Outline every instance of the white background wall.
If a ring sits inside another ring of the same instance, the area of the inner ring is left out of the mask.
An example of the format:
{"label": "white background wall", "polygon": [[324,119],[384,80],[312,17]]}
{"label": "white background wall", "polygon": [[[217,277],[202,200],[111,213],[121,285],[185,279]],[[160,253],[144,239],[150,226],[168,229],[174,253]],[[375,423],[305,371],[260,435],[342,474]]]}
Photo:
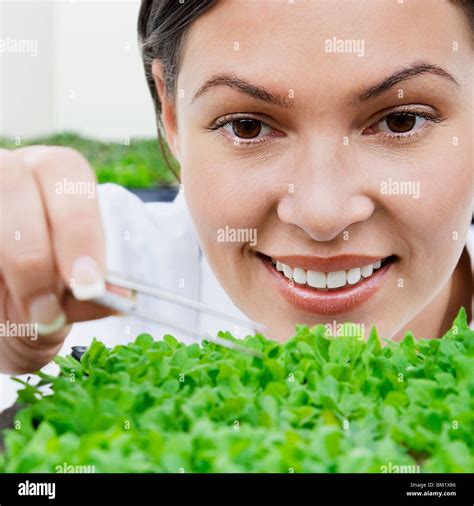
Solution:
{"label": "white background wall", "polygon": [[[13,137],[29,137],[68,130],[103,139],[120,139],[139,136],[154,137],[156,133],[153,106],[145,80],[137,43],[136,23],[140,0],[67,0],[45,1],[0,0],[0,38],[4,43],[4,51],[0,53],[0,136]],[[37,41],[37,52],[16,53],[10,44],[20,40]]]}

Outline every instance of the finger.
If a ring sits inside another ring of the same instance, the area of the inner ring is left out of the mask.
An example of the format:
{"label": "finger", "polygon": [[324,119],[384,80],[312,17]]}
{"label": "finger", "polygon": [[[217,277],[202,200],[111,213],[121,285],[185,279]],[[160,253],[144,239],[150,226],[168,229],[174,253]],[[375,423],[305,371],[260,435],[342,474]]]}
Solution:
{"label": "finger", "polygon": [[105,290],[104,274],[105,270],[105,241],[101,221],[100,211],[97,199],[95,174],[86,159],[79,153],[68,148],[52,148],[27,156],[27,163],[34,168],[36,178],[41,188],[44,204],[47,210],[54,253],[61,278],[69,285],[75,297],[79,300],[88,300],[102,295]]}
{"label": "finger", "polygon": [[20,321],[29,321],[38,324],[39,332],[45,335],[53,333],[64,325],[65,317],[60,304],[61,291],[58,285],[58,274],[55,268],[47,221],[42,202],[36,182],[32,175],[23,169],[21,158],[11,152],[7,157],[7,166],[2,168],[1,181],[0,234],[2,245],[0,254],[4,281],[15,306],[18,310]]}

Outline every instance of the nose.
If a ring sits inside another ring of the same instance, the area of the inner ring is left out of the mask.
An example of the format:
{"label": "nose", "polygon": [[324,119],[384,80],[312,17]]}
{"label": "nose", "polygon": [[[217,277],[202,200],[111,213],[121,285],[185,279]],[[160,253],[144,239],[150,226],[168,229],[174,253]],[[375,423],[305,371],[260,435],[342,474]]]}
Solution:
{"label": "nose", "polygon": [[375,203],[370,194],[369,179],[366,172],[361,167],[351,147],[334,139],[313,139],[297,150],[292,171],[294,181],[289,183],[287,193],[280,198],[277,208],[279,219],[285,223],[297,226],[308,234],[314,240],[327,242],[335,239],[352,225],[366,221],[374,213]]}

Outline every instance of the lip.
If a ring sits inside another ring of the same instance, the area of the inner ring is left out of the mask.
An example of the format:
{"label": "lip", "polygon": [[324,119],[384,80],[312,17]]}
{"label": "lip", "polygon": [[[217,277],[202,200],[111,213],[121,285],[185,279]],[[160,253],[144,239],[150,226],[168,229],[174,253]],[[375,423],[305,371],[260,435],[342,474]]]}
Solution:
{"label": "lip", "polygon": [[351,255],[347,254],[327,258],[312,256],[303,256],[301,255],[291,256],[271,257],[292,268],[299,267],[305,270],[310,270],[322,272],[334,272],[342,270],[349,270],[353,268],[362,267],[374,263],[379,260],[383,260],[384,257],[379,257],[359,255]]}
{"label": "lip", "polygon": [[[354,285],[347,285],[339,289],[326,292],[321,291],[296,283],[291,283],[284,275],[277,271],[272,262],[270,257],[259,255],[273,283],[278,291],[286,301],[296,308],[305,312],[320,315],[339,315],[350,311],[365,303],[374,296],[381,286],[383,281],[395,261],[391,261],[377,270],[373,275]],[[326,260],[343,259],[352,261],[363,259],[366,265],[372,263],[369,259],[379,260],[377,257],[357,256],[346,256],[342,257],[334,257]],[[278,257],[281,262],[281,258],[294,259],[298,257]],[[334,263],[331,268],[335,265],[348,265]],[[304,268],[303,264],[294,264]],[[352,262],[352,266],[360,266],[356,265]],[[344,270],[339,266],[337,269]],[[308,257],[300,257],[303,259]]]}

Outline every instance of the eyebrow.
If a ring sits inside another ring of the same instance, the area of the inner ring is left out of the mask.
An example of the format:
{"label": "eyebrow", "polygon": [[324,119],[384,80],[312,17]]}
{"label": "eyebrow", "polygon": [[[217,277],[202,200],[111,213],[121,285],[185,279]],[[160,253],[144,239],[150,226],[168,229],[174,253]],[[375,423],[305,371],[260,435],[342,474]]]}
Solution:
{"label": "eyebrow", "polygon": [[393,74],[377,83],[359,94],[355,101],[362,102],[373,99],[385,92],[397,84],[410,79],[416,76],[424,74],[430,74],[439,76],[447,79],[459,87],[460,85],[458,81],[448,72],[439,66],[425,62],[416,62],[408,66],[394,72]]}
{"label": "eyebrow", "polygon": [[[286,108],[291,107],[293,102],[288,97],[276,94],[261,86],[249,82],[233,74],[225,73],[215,75],[207,80],[200,87],[191,100],[192,103],[210,89],[222,86],[226,86],[236,90],[260,101]],[[405,81],[422,74],[430,74],[439,76],[447,79],[459,87],[459,82],[448,72],[439,66],[425,62],[416,62],[399,70],[363,91],[356,97],[355,102],[364,102],[375,98],[399,83]]]}
{"label": "eyebrow", "polygon": [[215,87],[222,86],[226,86],[241,92],[261,101],[282,107],[290,107],[292,103],[289,99],[284,96],[273,93],[261,86],[253,84],[232,74],[218,74],[207,80],[198,90],[191,101],[191,104],[193,102],[207,91]]}

